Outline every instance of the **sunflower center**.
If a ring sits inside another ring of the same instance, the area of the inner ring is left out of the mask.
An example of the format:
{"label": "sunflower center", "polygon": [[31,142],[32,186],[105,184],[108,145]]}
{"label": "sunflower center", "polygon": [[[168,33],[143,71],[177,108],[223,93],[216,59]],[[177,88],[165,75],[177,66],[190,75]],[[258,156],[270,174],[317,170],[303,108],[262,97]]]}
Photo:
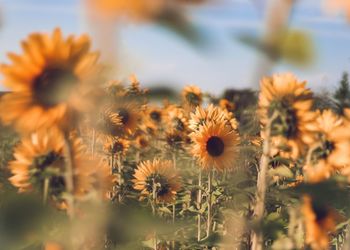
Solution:
{"label": "sunflower center", "polygon": [[156,189],[156,193],[157,197],[166,195],[171,189],[171,187],[169,183],[168,182],[167,178],[157,173],[149,176],[146,181],[146,188],[149,193],[151,193],[153,192],[153,188],[155,185]]}
{"label": "sunflower center", "polygon": [[217,157],[223,154],[225,146],[223,141],[220,137],[214,136],[213,136],[209,138],[206,145],[206,149],[209,154],[214,157]]}
{"label": "sunflower center", "polygon": [[190,103],[197,106],[200,104],[200,97],[196,94],[192,92],[190,92],[186,94],[186,100]]}
{"label": "sunflower center", "polygon": [[150,114],[151,119],[158,123],[161,122],[161,116],[160,112],[156,111],[152,111]]}
{"label": "sunflower center", "polygon": [[38,102],[41,105],[48,108],[55,106],[63,102],[67,101],[74,88],[78,84],[78,79],[71,70],[66,69],[57,67],[50,67],[52,68],[47,68],[38,76],[34,79],[34,83],[33,87],[34,91],[34,97]]}
{"label": "sunflower center", "polygon": [[130,115],[127,109],[123,108],[120,108],[117,112],[120,117],[121,117],[121,121],[123,125],[127,124],[130,118]]}
{"label": "sunflower center", "polygon": [[111,151],[113,153],[118,153],[123,152],[124,148],[124,147],[123,143],[119,142],[115,142],[112,144]]}
{"label": "sunflower center", "polygon": [[58,164],[63,163],[63,157],[59,154],[53,151],[52,151],[47,154],[38,156],[39,157],[34,158],[33,163],[32,163],[34,167],[42,171],[43,171],[54,164]]}
{"label": "sunflower center", "polygon": [[273,121],[272,126],[272,135],[283,135],[287,138],[292,138],[296,136],[297,136],[298,128],[297,126],[298,122],[297,117],[295,111],[292,107],[291,103],[287,98],[280,100],[271,103],[268,114],[270,118],[272,116],[274,112],[277,112],[277,118]]}

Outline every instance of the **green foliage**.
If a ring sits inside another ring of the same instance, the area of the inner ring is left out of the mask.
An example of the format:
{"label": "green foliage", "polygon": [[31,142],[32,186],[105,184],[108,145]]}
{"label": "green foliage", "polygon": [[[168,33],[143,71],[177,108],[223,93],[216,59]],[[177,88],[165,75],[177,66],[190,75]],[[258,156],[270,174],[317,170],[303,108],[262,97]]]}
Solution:
{"label": "green foliage", "polygon": [[338,112],[341,113],[342,113],[344,108],[346,108],[350,107],[350,89],[349,80],[348,76],[349,76],[347,72],[344,72],[341,80],[339,83],[339,85],[334,94],[334,99],[336,100],[338,107]]}

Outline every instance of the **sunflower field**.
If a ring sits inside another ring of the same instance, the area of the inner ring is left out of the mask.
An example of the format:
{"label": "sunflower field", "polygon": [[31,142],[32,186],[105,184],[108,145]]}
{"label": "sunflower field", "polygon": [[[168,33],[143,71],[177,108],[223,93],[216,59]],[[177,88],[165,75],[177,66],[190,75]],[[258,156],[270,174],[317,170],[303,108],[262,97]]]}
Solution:
{"label": "sunflower field", "polygon": [[[258,51],[263,58],[257,88],[247,89],[236,88],[220,89],[221,95],[207,92],[198,84],[189,84],[175,92],[165,88],[146,87],[136,73],[123,77],[115,70],[122,62],[111,56],[115,40],[105,35],[115,23],[126,22],[160,26],[192,46],[202,51],[206,39],[191,21],[187,9],[196,9],[208,4],[216,5],[216,1],[190,0],[81,0],[87,19],[101,32],[96,39],[105,47],[100,50],[93,45],[94,35],[66,34],[62,28],[57,27],[48,32],[33,31],[21,40],[19,52],[8,52],[0,68],[2,91],[0,105],[0,250],[85,250],[152,249],[156,250],[195,249],[291,250],[296,249],[350,249],[350,86],[347,73],[343,74],[341,82],[325,92],[311,89],[308,82],[291,73],[296,65],[303,67],[313,61],[313,44],[306,32],[290,30],[289,19],[296,1],[285,0],[271,1],[271,10],[267,16],[266,32],[259,39],[248,36],[240,37],[241,42]],[[327,9],[341,9],[349,19],[350,7],[349,1],[333,0],[326,3]],[[282,60],[290,64],[291,71],[277,73],[272,68]]]}

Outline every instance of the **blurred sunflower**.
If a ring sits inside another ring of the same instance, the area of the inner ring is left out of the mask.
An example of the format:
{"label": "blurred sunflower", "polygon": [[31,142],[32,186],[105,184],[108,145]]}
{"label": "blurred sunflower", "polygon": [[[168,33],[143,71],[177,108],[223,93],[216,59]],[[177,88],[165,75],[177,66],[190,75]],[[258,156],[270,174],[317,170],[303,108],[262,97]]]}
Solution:
{"label": "blurred sunflower", "polygon": [[[55,129],[41,131],[31,134],[31,136],[23,139],[19,145],[14,149],[14,160],[8,163],[12,175],[9,179],[13,186],[17,187],[20,192],[28,192],[34,190],[43,191],[45,183],[47,181],[48,195],[57,198],[66,190],[65,177],[64,179],[66,158],[64,151],[65,142],[62,133]],[[89,160],[85,158],[85,149],[80,140],[71,138],[73,162],[74,194],[78,196],[84,195],[91,190],[92,184],[92,177],[93,169]]]}
{"label": "blurred sunflower", "polygon": [[343,119],[329,110],[325,110],[323,111],[317,111],[317,116],[314,129],[317,135],[317,139],[315,143],[310,146],[308,165],[304,168],[309,181],[314,182],[318,182],[323,180],[329,178],[332,172],[346,164],[344,158],[348,158],[348,162],[350,165],[350,157],[342,156],[344,152],[350,152],[350,144],[347,138],[341,132],[343,129]]}
{"label": "blurred sunflower", "polygon": [[152,106],[148,105],[145,111],[145,115],[147,120],[155,125],[159,126],[164,120],[164,116],[165,116],[164,110],[158,107],[154,106]]}
{"label": "blurred sunflower", "polygon": [[125,155],[129,148],[130,144],[130,143],[128,140],[116,137],[112,137],[114,138],[107,138],[105,143],[104,145],[104,149],[108,154],[115,155],[125,156]]}
{"label": "blurred sunflower", "polygon": [[170,131],[166,131],[165,136],[166,146],[168,146],[171,150],[178,149],[183,149],[183,144],[184,144],[186,140],[185,136],[182,132],[175,130],[168,130]]}
{"label": "blurred sunflower", "polygon": [[312,131],[310,131],[310,127],[316,118],[316,114],[311,111],[313,103],[312,94],[310,90],[305,88],[305,82],[298,82],[294,75],[288,73],[286,74],[276,74],[271,77],[263,78],[261,82],[261,92],[259,98],[259,112],[261,124],[264,126],[268,123],[269,119],[273,119],[271,126],[271,135],[275,137],[279,137],[278,141],[282,143],[278,146],[285,149],[289,152],[291,157],[295,159],[305,150],[305,146],[311,144],[314,140]]}
{"label": "blurred sunflower", "polygon": [[93,159],[91,159],[92,163],[91,165],[94,169],[93,173],[94,181],[92,184],[94,188],[99,194],[103,199],[108,199],[111,197],[111,193],[113,190],[113,186],[117,183],[117,179],[116,176],[112,175],[111,170],[111,168],[109,167],[107,162],[101,157],[96,157]]}
{"label": "blurred sunflower", "polygon": [[142,149],[146,148],[149,144],[149,140],[148,139],[145,135],[141,134],[139,134],[139,136],[138,134],[134,140],[134,144],[138,149]]}
{"label": "blurred sunflower", "polygon": [[304,201],[303,205],[302,210],[304,216],[306,231],[306,243],[311,245],[310,246],[314,249],[320,250],[324,249],[328,249],[329,243],[329,234],[336,229],[336,220],[338,216],[334,210],[325,205],[319,204],[313,200],[309,195],[304,196]]}
{"label": "blurred sunflower", "polygon": [[64,250],[64,246],[61,244],[56,242],[50,241],[49,242],[45,242],[44,245],[44,250]]}
{"label": "blurred sunflower", "polygon": [[170,105],[168,106],[167,106],[165,111],[167,115],[166,118],[166,122],[168,126],[170,129],[174,129],[178,131],[183,132],[188,130],[188,120],[185,114],[185,110],[182,108],[174,105]]}
{"label": "blurred sunflower", "polygon": [[2,65],[1,70],[4,76],[3,84],[13,92],[5,95],[2,99],[0,106],[1,113],[0,114],[2,121],[7,125],[13,125],[22,132],[32,132],[39,128],[55,126],[66,126],[71,125],[74,111],[89,108],[89,103],[80,96],[89,92],[92,83],[91,78],[96,72],[96,62],[98,58],[98,54],[90,51],[90,41],[88,37],[84,35],[77,38],[70,36],[66,39],[63,38],[60,29],[55,29],[51,35],[39,33],[34,33],[29,35],[28,39],[22,42],[22,47],[24,51],[23,55],[19,55],[11,53],[8,56],[13,63],[9,65]]}
{"label": "blurred sunflower", "polygon": [[137,21],[144,21],[152,19],[159,15],[164,9],[166,5],[166,1],[162,0],[116,0],[87,0],[88,6],[93,11],[102,16],[111,18],[120,17],[128,18]]}
{"label": "blurred sunflower", "polygon": [[344,12],[349,22],[350,20],[350,2],[347,0],[326,0],[326,2],[325,6],[326,10],[328,10],[332,12]]}
{"label": "blurred sunflower", "polygon": [[192,154],[198,159],[201,165],[205,169],[210,169],[214,168],[221,171],[227,169],[231,169],[237,159],[238,147],[240,140],[238,133],[232,129],[224,123],[209,123],[200,127],[199,131],[191,133],[190,136],[193,142]]}
{"label": "blurred sunflower", "polygon": [[235,104],[232,102],[226,99],[220,99],[219,104],[219,106],[223,109],[227,110],[229,112],[233,112],[235,109]]}
{"label": "blurred sunflower", "polygon": [[141,192],[141,199],[147,196],[152,195],[153,192],[155,187],[156,201],[169,203],[174,201],[177,193],[180,189],[181,185],[180,181],[180,177],[177,171],[174,167],[172,162],[167,160],[161,160],[155,159],[152,161],[147,161],[141,162],[136,170],[134,175],[135,179],[133,181],[134,185],[134,189]]}
{"label": "blurred sunflower", "polygon": [[95,119],[97,120],[92,121],[98,135],[102,135],[104,140],[107,137],[113,137],[118,136],[120,135],[122,131],[121,132],[122,127],[121,118],[118,114],[113,112],[109,109],[106,109],[99,113],[97,118]]}
{"label": "blurred sunflower", "polygon": [[136,133],[135,132],[139,123],[141,119],[140,110],[138,107],[138,105],[132,102],[124,102],[122,103],[118,102],[114,104],[113,104],[111,108],[111,111],[117,114],[120,118],[122,127],[124,131],[130,134]]}
{"label": "blurred sunflower", "polygon": [[203,95],[200,88],[196,86],[192,85],[191,85],[184,87],[184,89],[182,91],[182,96],[185,106],[190,106],[188,107],[193,108],[201,105],[203,100]]}

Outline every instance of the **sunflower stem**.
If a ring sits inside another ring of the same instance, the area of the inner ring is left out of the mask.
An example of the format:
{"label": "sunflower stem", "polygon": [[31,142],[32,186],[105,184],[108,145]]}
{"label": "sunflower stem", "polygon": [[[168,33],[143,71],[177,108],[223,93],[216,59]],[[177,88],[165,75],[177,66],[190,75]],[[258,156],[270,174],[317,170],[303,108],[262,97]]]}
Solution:
{"label": "sunflower stem", "polygon": [[[263,150],[260,162],[260,168],[258,172],[257,184],[256,203],[254,210],[254,214],[257,219],[260,223],[264,215],[265,209],[265,201],[267,186],[267,174],[270,157],[270,144],[271,130],[272,122],[277,118],[277,114],[275,111],[269,120],[265,128],[265,135],[266,137],[263,144]],[[252,250],[263,250],[263,235],[261,230],[257,231],[254,231],[252,237]]]}
{"label": "sunflower stem", "polygon": [[[152,203],[151,201],[152,209],[152,213],[154,217],[156,214],[156,200],[157,184],[155,183],[155,179],[153,177],[152,193]],[[154,237],[154,249],[157,250],[157,233],[155,230]]]}
{"label": "sunflower stem", "polygon": [[73,219],[75,214],[74,201],[74,175],[73,171],[74,167],[73,158],[73,151],[71,143],[68,132],[66,132],[64,137],[65,143],[65,164],[65,172],[64,179],[65,177],[66,190],[69,196],[67,200],[68,206],[67,212],[70,218]]}
{"label": "sunflower stem", "polygon": [[118,202],[121,203],[122,199],[121,191],[122,183],[122,164],[121,155],[118,155],[117,159],[118,175],[119,176],[118,179],[119,184],[118,197]]}
{"label": "sunflower stem", "polygon": [[200,212],[202,200],[202,173],[201,169],[199,169],[198,182],[198,187],[197,204],[198,215],[197,216],[197,241],[199,242],[201,239],[201,216]]}
{"label": "sunflower stem", "polygon": [[212,172],[210,169],[208,172],[208,191],[207,204],[208,208],[207,215],[207,239],[210,236],[211,232],[212,213],[212,203],[211,199],[212,193]]}
{"label": "sunflower stem", "polygon": [[46,204],[48,199],[49,183],[50,180],[47,176],[44,180],[43,193],[43,202],[44,206]]}

